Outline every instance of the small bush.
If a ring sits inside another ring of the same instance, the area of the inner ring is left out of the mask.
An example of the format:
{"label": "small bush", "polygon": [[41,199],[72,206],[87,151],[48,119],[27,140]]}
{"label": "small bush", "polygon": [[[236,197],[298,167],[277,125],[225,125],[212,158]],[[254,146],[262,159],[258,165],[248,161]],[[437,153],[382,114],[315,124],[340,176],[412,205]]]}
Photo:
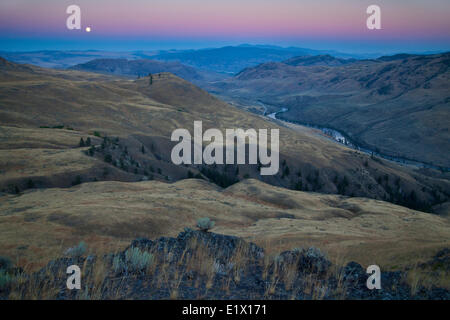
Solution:
{"label": "small bush", "polygon": [[81,176],[78,175],[78,177],[77,175],[74,181],[72,181],[72,186],[74,186],[78,185],[82,183],[82,179]]}
{"label": "small bush", "polygon": [[79,257],[84,255],[87,251],[87,246],[85,242],[81,241],[77,246],[70,248],[66,250],[65,254],[72,257]]}
{"label": "small bush", "polygon": [[143,252],[138,248],[131,248],[126,251],[125,256],[126,260],[130,265],[132,270],[139,270],[146,269],[153,261],[153,255],[147,252]]}
{"label": "small bush", "polygon": [[209,218],[205,217],[206,218],[201,218],[197,220],[197,227],[202,231],[206,232],[214,227],[215,224],[213,220],[212,222]]}
{"label": "small bush", "polygon": [[7,273],[3,270],[0,270],[0,290],[4,289],[5,287],[9,286],[9,284],[13,281],[13,277]]}
{"label": "small bush", "polygon": [[125,270],[126,268],[126,267],[121,258],[120,255],[115,255],[113,259],[113,268],[115,272],[121,272]]}
{"label": "small bush", "polygon": [[110,154],[106,154],[104,157],[104,161],[108,163],[111,163],[112,161],[112,156]]}
{"label": "small bush", "polygon": [[29,179],[27,183],[27,188],[31,189],[35,187],[33,186],[35,186],[33,181],[30,179]]}
{"label": "small bush", "polygon": [[12,263],[10,259],[6,257],[2,256],[0,256],[0,270],[7,270],[11,268],[12,267]]}
{"label": "small bush", "polygon": [[154,259],[153,255],[150,252],[142,251],[138,248],[134,247],[135,248],[129,248],[125,253],[125,261],[123,261],[120,255],[115,256],[113,260],[113,267],[116,272],[120,272],[129,271],[133,272],[145,270],[153,263]]}
{"label": "small bush", "polygon": [[96,150],[94,146],[91,146],[88,150],[88,154],[89,156],[93,156],[95,152],[95,150]]}

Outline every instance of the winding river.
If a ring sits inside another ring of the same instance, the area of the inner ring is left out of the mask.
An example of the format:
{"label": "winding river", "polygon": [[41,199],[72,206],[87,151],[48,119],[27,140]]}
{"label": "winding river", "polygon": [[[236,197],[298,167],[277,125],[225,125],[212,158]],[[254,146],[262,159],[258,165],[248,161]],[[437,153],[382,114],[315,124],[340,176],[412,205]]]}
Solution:
{"label": "winding river", "polygon": [[288,108],[282,108],[274,113],[267,114],[268,107],[260,102],[258,103],[265,109],[264,116],[270,119],[278,121],[284,123],[291,123],[308,127],[314,128],[322,131],[325,136],[329,138],[333,141],[344,145],[356,150],[388,160],[404,165],[412,166],[420,168],[430,168],[438,170],[450,172],[450,168],[432,165],[432,164],[422,162],[408,159],[400,157],[396,157],[380,153],[374,150],[368,148],[362,147],[356,144],[343,134],[337,130],[325,127],[293,121],[284,120],[277,118],[277,115],[288,111]]}

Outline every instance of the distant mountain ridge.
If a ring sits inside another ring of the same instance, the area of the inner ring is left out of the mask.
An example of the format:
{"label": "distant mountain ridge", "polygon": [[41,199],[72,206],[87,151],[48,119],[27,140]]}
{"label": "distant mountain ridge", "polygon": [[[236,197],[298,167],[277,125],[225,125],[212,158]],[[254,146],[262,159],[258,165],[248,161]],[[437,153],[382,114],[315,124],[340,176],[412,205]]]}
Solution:
{"label": "distant mountain ridge", "polygon": [[304,56],[296,57],[283,61],[283,63],[293,66],[313,66],[317,65],[336,66],[344,65],[358,61],[359,60],[353,59],[345,59],[337,58],[327,54],[327,55],[308,56]]}
{"label": "distant mountain ridge", "polygon": [[238,46],[230,46],[219,48],[204,49],[166,53],[162,53],[154,56],[154,59],[166,61],[176,61],[199,68],[204,69],[213,70],[217,72],[230,73],[237,73],[246,68],[266,62],[272,62],[283,61],[295,57],[301,56],[324,55],[329,53],[346,58],[350,58],[352,56],[333,51],[317,50],[303,48],[291,47],[285,48],[276,46],[250,45],[242,45]]}
{"label": "distant mountain ridge", "polygon": [[86,63],[76,65],[68,69],[74,70],[110,74],[134,77],[133,78],[146,76],[151,73],[169,72],[189,81],[198,80],[204,78],[194,68],[184,65],[178,62],[166,62],[144,59],[135,60],[119,59],[95,59]]}
{"label": "distant mountain ridge", "polygon": [[45,50],[26,52],[22,52],[0,51],[0,56],[17,63],[31,64],[43,67],[52,68],[67,68],[78,64],[82,64],[95,59],[123,59],[132,60],[147,59],[163,61],[176,61],[189,66],[215,72],[230,74],[234,74],[239,72],[246,68],[267,62],[279,62],[300,56],[318,56],[329,55],[341,59],[375,59],[383,54],[368,53],[364,54],[350,53],[344,53],[332,50],[319,50],[297,47],[284,47],[273,45],[257,45],[243,44],[235,46],[228,46],[217,48],[208,48],[192,50],[145,50],[123,51],[79,50]]}
{"label": "distant mountain ridge", "polygon": [[258,76],[259,71],[266,70],[271,70],[284,69],[284,71],[288,71],[287,67],[282,66],[285,65],[295,67],[326,66],[341,66],[361,61],[353,58],[347,59],[338,58],[327,54],[325,55],[316,55],[296,56],[283,61],[277,62],[272,61],[254,66],[249,67],[242,70],[235,75],[237,77],[240,79],[246,78],[250,75]]}
{"label": "distant mountain ridge", "polygon": [[177,61],[183,64],[193,67],[211,71],[232,74],[236,73],[247,67],[270,61],[282,61],[296,56],[329,54],[341,58],[372,58],[377,55],[355,55],[342,53],[331,50],[316,50],[304,48],[290,47],[284,47],[269,45],[254,45],[244,44],[236,46],[229,46],[218,48],[209,48],[193,50],[147,50],[125,51],[77,50],[46,50],[27,52],[20,52],[0,51],[0,56],[17,63],[30,64],[50,68],[67,68],[78,64],[82,64],[95,59],[125,59],[130,60],[149,59],[163,61]]}
{"label": "distant mountain ridge", "polygon": [[[128,59],[132,60],[137,59],[141,59],[142,57],[140,52],[114,52],[94,50],[78,51],[74,50],[70,51],[42,50],[43,51],[20,52],[16,52],[0,51],[0,56],[10,61],[23,64],[31,64],[42,67],[51,68],[66,68],[96,59],[105,59],[109,58],[114,59]],[[146,57],[151,56],[151,54],[157,54],[158,52],[151,53],[146,53]]]}

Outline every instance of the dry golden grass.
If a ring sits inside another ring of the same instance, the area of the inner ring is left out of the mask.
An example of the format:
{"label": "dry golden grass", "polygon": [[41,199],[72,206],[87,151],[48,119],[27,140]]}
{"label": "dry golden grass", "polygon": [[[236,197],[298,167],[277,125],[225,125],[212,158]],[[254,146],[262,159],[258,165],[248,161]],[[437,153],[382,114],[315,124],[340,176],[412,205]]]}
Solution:
{"label": "dry golden grass", "polygon": [[[19,196],[7,195],[0,197],[0,255],[10,256],[18,265],[34,270],[82,240],[96,253],[113,252],[127,246],[130,240],[139,237],[155,238],[161,236],[175,236],[187,226],[194,227],[198,218],[208,216],[217,223],[214,232],[238,236],[264,247],[269,255],[297,247],[316,246],[329,254],[331,259],[342,263],[354,260],[364,265],[375,264],[396,269],[416,261],[423,261],[435,254],[439,249],[449,246],[450,238],[449,219],[412,210],[380,201],[292,191],[271,186],[255,180],[246,180],[223,191],[215,186],[202,180],[188,179],[171,184],[154,181],[134,183],[112,182],[96,182],[65,189],[30,190]],[[245,250],[239,250],[242,254],[234,258],[237,266],[243,261]],[[204,273],[209,270],[206,263]]]}
{"label": "dry golden grass", "polygon": [[[239,285],[242,270],[249,270],[249,243],[242,241],[238,242],[234,252],[224,263],[232,268],[226,270],[227,275],[220,284],[214,282],[218,270],[216,264],[217,252],[197,237],[192,237],[189,241],[184,251],[177,261],[173,260],[173,252],[166,247],[160,252],[154,250],[146,251],[154,257],[143,273],[115,275],[112,265],[112,257],[100,255],[80,265],[83,276],[83,288],[74,295],[72,299],[90,300],[107,299],[120,299],[133,297],[132,282],[138,278],[143,281],[143,288],[154,294],[161,290],[167,291],[170,299],[180,299],[180,286],[198,289],[198,299],[208,298],[209,289],[217,290],[217,285],[221,286],[222,290],[226,293],[233,291],[232,286]],[[280,259],[280,256],[265,254],[263,261],[259,260],[265,282],[265,290],[263,295],[264,299],[277,299],[281,289],[290,292],[290,299],[297,299],[300,292],[304,298],[316,300],[323,300],[326,294],[331,292],[336,299],[346,299],[347,289],[344,284],[342,266],[345,260],[343,256],[339,256],[334,264],[324,273],[309,272],[300,274],[298,260],[289,261]],[[57,273],[48,267],[39,277],[33,277],[23,274],[13,277],[11,289],[8,298],[15,300],[21,299],[34,300],[55,299],[65,287],[65,269],[60,267]],[[410,287],[412,297],[420,290],[434,287],[450,288],[448,270],[438,265],[424,268],[417,263],[411,268],[405,269],[404,280]],[[87,252],[83,257],[90,256],[92,252]],[[397,287],[392,287],[388,290],[396,291]]]}
{"label": "dry golden grass", "polygon": [[[450,290],[450,273],[447,269],[442,263],[436,262],[430,265],[421,265],[418,261],[411,266],[405,270],[407,274],[404,280],[410,287],[412,295],[416,294],[418,289],[422,287],[426,289],[430,289],[434,287],[442,287]],[[425,260],[422,256],[421,260]]]}

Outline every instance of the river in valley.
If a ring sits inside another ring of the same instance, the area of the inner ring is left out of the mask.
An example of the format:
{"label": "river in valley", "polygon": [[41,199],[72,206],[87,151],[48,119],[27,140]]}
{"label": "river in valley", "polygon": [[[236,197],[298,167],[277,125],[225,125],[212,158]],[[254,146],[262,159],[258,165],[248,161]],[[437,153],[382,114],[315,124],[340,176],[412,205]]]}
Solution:
{"label": "river in valley", "polygon": [[441,167],[426,163],[418,161],[408,159],[400,157],[396,157],[384,154],[368,148],[362,147],[350,140],[347,136],[340,132],[334,129],[319,126],[300,122],[296,121],[289,121],[277,118],[279,117],[276,116],[289,110],[286,108],[282,108],[275,112],[267,114],[268,107],[260,102],[259,102],[265,111],[263,115],[270,119],[286,123],[291,123],[317,129],[321,131],[325,136],[329,138],[333,141],[344,145],[356,150],[358,150],[370,155],[372,155],[388,160],[404,165],[412,166],[420,168],[430,168],[443,171],[450,171],[450,168]]}

